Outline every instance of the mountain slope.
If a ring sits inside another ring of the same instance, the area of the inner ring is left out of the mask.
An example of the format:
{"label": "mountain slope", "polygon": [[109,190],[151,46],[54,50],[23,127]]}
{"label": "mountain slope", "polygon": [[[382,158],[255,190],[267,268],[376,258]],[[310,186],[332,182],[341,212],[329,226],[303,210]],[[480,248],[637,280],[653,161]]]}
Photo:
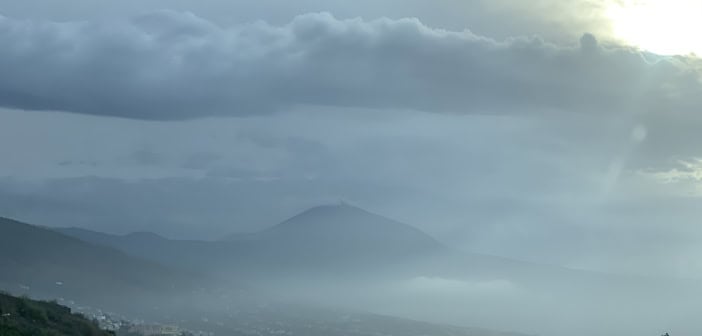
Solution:
{"label": "mountain slope", "polygon": [[443,246],[430,236],[411,226],[377,215],[356,207],[344,204],[315,207],[301,213],[271,228],[261,231],[255,238],[261,241],[269,241],[275,244],[282,244],[292,247],[313,249],[320,248],[330,251],[346,252],[355,254],[364,253],[372,253],[376,257],[384,255],[404,255],[408,256],[441,250]]}
{"label": "mountain slope", "polygon": [[[233,279],[249,280],[251,301],[256,302],[260,293],[266,305],[277,300],[305,305],[338,307],[428,321],[494,329],[507,329],[554,335],[567,334],[589,335],[600,331],[602,322],[615,327],[618,334],[641,334],[645,329],[652,330],[664,319],[678,318],[670,311],[664,315],[661,306],[674,306],[684,313],[701,309],[688,299],[702,293],[699,281],[635,277],[576,270],[448,249],[409,227],[349,206],[341,205],[314,208],[271,228],[233,240],[212,242],[173,241],[149,235],[108,236],[110,243],[126,252],[184,267],[212,272],[230,272],[220,277],[224,286],[229,286]],[[342,320],[333,318],[316,324],[324,335],[350,335],[345,326],[367,335],[376,332],[364,327],[376,323],[347,324]],[[282,317],[278,320],[263,319],[261,330],[278,330],[279,321],[295,329],[310,325],[306,318]],[[631,332],[632,324],[611,312],[630,312],[638,309],[650,317],[638,324],[636,333]],[[241,296],[232,296],[231,302],[221,302],[218,307],[232,308],[227,313],[243,310]],[[575,318],[583,329],[575,332],[557,322]],[[249,320],[261,320],[262,312],[254,312]],[[219,318],[221,322],[231,321],[232,315]],[[201,310],[214,302],[207,298]],[[440,331],[426,334],[446,334]],[[83,234],[84,238],[97,235]],[[382,333],[395,334],[385,329]]]}
{"label": "mountain slope", "polygon": [[134,295],[147,297],[165,293],[190,286],[191,280],[188,275],[174,271],[154,263],[128,256],[121,252],[111,248],[92,244],[43,228],[0,217],[0,284],[12,290],[29,287],[34,295],[69,298],[78,301],[99,304],[128,303],[126,297]]}
{"label": "mountain slope", "polygon": [[101,330],[92,322],[77,314],[72,314],[69,308],[54,303],[37,301],[24,298],[18,298],[0,292],[0,336],[37,336],[41,335],[62,336],[105,336],[114,335],[113,333]]}
{"label": "mountain slope", "polygon": [[123,235],[110,234],[79,228],[57,228],[52,230],[88,243],[100,245],[116,249],[130,256],[148,260],[174,268],[196,272],[215,273],[234,265],[236,260],[248,255],[247,249],[237,249],[237,245],[226,242],[193,241],[181,240],[170,240],[152,233],[134,233]]}
{"label": "mountain slope", "polygon": [[246,276],[256,273],[267,273],[275,272],[290,274],[294,272],[352,272],[361,269],[371,270],[414,261],[419,258],[446,252],[447,248],[423,232],[410,226],[348,205],[342,204],[316,207],[303,212],[273,227],[251,234],[224,241],[209,242],[197,241],[168,240],[153,234],[112,235],[75,228],[56,229],[62,233],[92,243],[113,247],[131,255],[190,270],[223,272],[227,270]]}
{"label": "mountain slope", "polygon": [[428,235],[413,227],[366,211],[349,205],[337,205],[321,206],[310,209],[279,224],[249,237],[248,242],[255,241],[263,259],[283,267],[306,270],[323,269],[339,271],[339,269],[350,272],[360,269],[369,270],[386,268],[390,265],[401,264],[445,251],[445,247]]}
{"label": "mountain slope", "polygon": [[191,241],[171,240],[149,233],[114,235],[73,228],[56,229],[60,232],[91,243],[112,247],[131,255],[174,267],[229,279],[252,280],[261,284],[261,280],[323,276],[352,281],[359,280],[376,280],[384,278],[441,277],[477,281],[505,279],[538,286],[547,281],[559,279],[556,283],[565,288],[577,284],[598,285],[609,282],[627,282],[625,279],[555,266],[543,265],[486,255],[456,251],[446,247],[424,233],[408,225],[345,204],[314,207],[276,225],[252,234],[232,236],[227,241]]}
{"label": "mountain slope", "polygon": [[490,256],[453,251],[418,229],[350,205],[342,204],[314,207],[274,226],[252,234],[233,236],[225,241],[194,241],[170,240],[151,233],[113,235],[75,228],[55,229],[64,234],[92,243],[112,247],[131,255],[174,267],[201,272],[218,273],[233,273],[241,278],[278,275],[313,274],[333,274],[343,277],[351,273],[378,276],[384,273],[406,276],[439,275],[482,277],[510,277],[514,275],[541,274],[545,272],[569,272],[557,267],[550,267]]}

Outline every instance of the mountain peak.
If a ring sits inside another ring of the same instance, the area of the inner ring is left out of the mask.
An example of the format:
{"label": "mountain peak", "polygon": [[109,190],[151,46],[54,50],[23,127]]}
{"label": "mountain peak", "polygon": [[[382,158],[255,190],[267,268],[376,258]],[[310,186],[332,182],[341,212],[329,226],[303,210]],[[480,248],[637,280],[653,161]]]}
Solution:
{"label": "mountain peak", "polygon": [[343,202],[338,204],[324,205],[311,208],[273,227],[263,231],[262,235],[283,243],[310,247],[322,245],[343,249],[355,250],[366,249],[370,251],[390,250],[400,252],[435,250],[443,247],[440,243],[430,236],[414,227],[370,212],[358,207]]}
{"label": "mountain peak", "polygon": [[329,204],[317,206],[305,210],[298,214],[265,231],[289,230],[298,227],[305,227],[320,226],[316,229],[321,229],[325,227],[334,226],[367,227],[373,229],[372,223],[379,222],[384,222],[380,225],[402,226],[406,225],[367,211],[361,208],[342,202],[337,204]]}
{"label": "mountain peak", "polygon": [[344,202],[339,202],[341,203],[321,205],[310,208],[294,216],[286,221],[286,222],[290,221],[299,217],[306,218],[316,216],[332,216],[352,215],[359,216],[363,215],[370,216],[378,216],[363,209],[349,204]]}

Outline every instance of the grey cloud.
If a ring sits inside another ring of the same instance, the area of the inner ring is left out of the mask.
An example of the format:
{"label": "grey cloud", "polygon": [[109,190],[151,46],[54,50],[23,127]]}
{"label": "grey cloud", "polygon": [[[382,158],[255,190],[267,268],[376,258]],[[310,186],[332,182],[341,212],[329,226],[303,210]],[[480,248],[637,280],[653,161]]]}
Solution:
{"label": "grey cloud", "polygon": [[425,0],[298,0],[294,1],[264,0],[246,1],[210,0],[206,2],[195,0],[126,0],[110,2],[97,2],[90,0],[65,0],[59,3],[53,0],[38,0],[30,1],[0,0],[0,6],[5,15],[25,19],[39,19],[59,21],[73,21],[88,18],[104,20],[131,16],[165,8],[182,11],[191,11],[202,17],[217,23],[227,25],[260,20],[276,24],[284,24],[297,14],[325,11],[334,13],[340,17],[389,18],[416,17],[431,26],[459,30],[469,27],[480,34],[500,38],[510,37],[516,31],[530,36],[535,34],[557,40],[572,39],[585,31],[608,33],[609,24],[603,14],[603,9],[609,0],[575,0],[571,1],[549,0],[516,1],[512,0],[435,0],[430,2]]}
{"label": "grey cloud", "polygon": [[155,165],[162,164],[165,160],[162,155],[148,148],[141,148],[132,153],[131,158],[140,164],[147,165]]}
{"label": "grey cloud", "polygon": [[665,111],[690,112],[699,104],[702,91],[698,72],[685,58],[661,59],[625,48],[600,46],[592,35],[586,35],[579,46],[557,46],[536,38],[513,38],[500,42],[466,31],[448,31],[426,27],[418,19],[339,20],[328,14],[301,15],[282,27],[261,22],[224,28],[192,14],[163,11],[140,16],[127,21],[61,23],[0,18],[0,39],[4,46],[0,54],[0,106],[31,110],[53,110],[144,119],[185,119],[219,115],[240,116],[268,113],[301,105],[316,105],[411,109],[441,112],[476,113],[524,113],[535,110],[659,112]]}
{"label": "grey cloud", "polygon": [[220,155],[210,152],[198,152],[191,154],[185,159],[183,163],[183,167],[191,169],[205,169],[209,167],[216,162],[222,159]]}

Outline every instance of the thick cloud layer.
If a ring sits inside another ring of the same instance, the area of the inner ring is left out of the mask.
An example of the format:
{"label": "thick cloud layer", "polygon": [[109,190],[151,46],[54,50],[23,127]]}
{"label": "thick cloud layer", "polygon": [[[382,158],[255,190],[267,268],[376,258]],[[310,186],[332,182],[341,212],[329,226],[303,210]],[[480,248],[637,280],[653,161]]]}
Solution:
{"label": "thick cloud layer", "polygon": [[626,48],[603,48],[592,35],[586,35],[573,47],[552,45],[538,38],[515,38],[499,42],[467,31],[457,32],[429,28],[416,19],[340,20],[328,14],[309,14],[298,17],[285,26],[272,26],[263,22],[224,28],[191,14],[164,11],[140,16],[127,21],[54,23],[0,18],[0,73],[0,106],[32,110],[59,110],[80,113],[158,120],[185,119],[219,115],[240,116],[274,112],[300,105],[321,105],[410,109],[440,112],[477,113],[523,113],[536,110],[601,111],[608,113],[627,111],[668,112],[690,112],[702,102],[702,86],[698,72],[688,58],[661,59]]}

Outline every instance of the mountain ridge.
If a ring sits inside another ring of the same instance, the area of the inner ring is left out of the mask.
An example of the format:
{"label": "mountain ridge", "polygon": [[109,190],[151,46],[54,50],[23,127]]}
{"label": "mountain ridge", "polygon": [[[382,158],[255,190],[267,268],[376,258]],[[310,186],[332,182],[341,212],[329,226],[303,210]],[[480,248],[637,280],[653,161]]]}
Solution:
{"label": "mountain ridge", "polygon": [[308,270],[316,268],[337,269],[348,267],[356,268],[373,265],[396,263],[430,253],[437,253],[447,250],[445,246],[420,230],[406,224],[346,204],[318,206],[308,209],[274,226],[235,239],[215,241],[170,240],[152,233],[134,233],[123,235],[113,235],[77,228],[56,228],[57,231],[89,242],[107,245],[138,257],[149,259],[172,266],[183,266],[199,270],[214,269],[221,270],[247,268],[251,270],[289,269],[297,267]]}
{"label": "mountain ridge", "polygon": [[125,293],[147,296],[165,294],[173,290],[188,288],[193,284],[194,277],[187,273],[174,270],[154,262],[130,256],[117,249],[97,243],[87,242],[55,231],[9,219],[0,217],[0,270],[0,283],[8,285],[12,288],[30,288],[34,294],[54,297],[58,295],[79,301],[109,306],[113,302],[120,304],[128,304],[119,300],[120,294]]}

